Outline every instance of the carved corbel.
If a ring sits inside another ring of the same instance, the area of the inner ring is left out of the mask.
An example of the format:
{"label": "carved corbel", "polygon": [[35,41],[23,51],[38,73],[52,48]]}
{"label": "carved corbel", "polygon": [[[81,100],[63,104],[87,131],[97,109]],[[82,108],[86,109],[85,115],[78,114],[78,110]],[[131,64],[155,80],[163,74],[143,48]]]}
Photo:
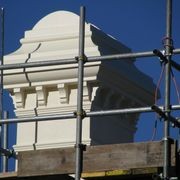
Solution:
{"label": "carved corbel", "polygon": [[45,106],[47,103],[47,93],[45,87],[41,86],[36,86],[35,90],[36,88],[37,97],[37,101],[38,107],[43,106]]}
{"label": "carved corbel", "polygon": [[94,97],[95,95],[94,99],[93,104],[98,107],[103,108],[104,106],[104,104],[107,99],[107,89],[102,87],[103,86],[99,86],[96,91],[96,93],[94,93]]}
{"label": "carved corbel", "polygon": [[132,100],[130,101],[129,102],[129,107],[133,107],[131,108],[136,107],[138,107],[142,106],[133,100]]}
{"label": "carved corbel", "polygon": [[89,85],[86,80],[84,83],[83,81],[83,101],[87,102],[85,101],[91,101],[91,90]]}
{"label": "carved corbel", "polygon": [[114,94],[114,92],[112,90],[108,89],[107,88],[101,96],[102,96],[102,99],[104,99],[103,103],[104,101],[103,105],[103,109],[113,109],[114,103],[116,102],[112,102],[112,97]]}
{"label": "carved corbel", "polygon": [[21,109],[19,108],[24,108],[25,102],[25,94],[23,89],[21,88],[14,88],[13,93],[14,91],[15,100],[16,108],[19,109],[17,108]]}
{"label": "carved corbel", "polygon": [[122,94],[118,94],[118,99],[117,97],[116,105],[115,105],[117,109],[120,108],[127,108],[127,97]]}
{"label": "carved corbel", "polygon": [[58,84],[57,87],[59,91],[60,101],[61,104],[68,104],[69,102],[69,89],[67,85],[68,84],[63,84],[65,83],[61,84]]}
{"label": "carved corbel", "polygon": [[[134,101],[129,101],[129,106],[127,107],[134,108],[140,107],[142,106],[138,103]],[[140,114],[141,113],[132,113],[134,114],[129,114],[129,116],[132,120],[133,118],[135,123],[139,118]]]}

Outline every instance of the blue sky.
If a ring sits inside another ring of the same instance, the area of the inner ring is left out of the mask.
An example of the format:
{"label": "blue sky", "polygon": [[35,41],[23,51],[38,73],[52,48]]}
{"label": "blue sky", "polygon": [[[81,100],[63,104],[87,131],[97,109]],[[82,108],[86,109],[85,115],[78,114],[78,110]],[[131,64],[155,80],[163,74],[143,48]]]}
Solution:
{"label": "blue sky", "polygon": [[[135,52],[150,51],[156,48],[158,49],[162,49],[162,39],[165,35],[166,19],[166,0],[73,0],[0,0],[0,6],[5,7],[5,54],[12,52],[20,46],[19,40],[24,36],[24,31],[31,29],[44,16],[54,11],[63,10],[71,11],[78,14],[79,12],[79,7],[82,5],[86,6],[87,13],[86,17],[87,21],[95,25],[105,32],[111,35],[129,47]],[[135,139],[137,141],[144,141],[152,139],[151,138],[154,125],[155,114],[143,114],[140,119]],[[152,77],[155,83],[158,81],[161,69],[159,62],[157,58],[147,58],[144,60],[137,60],[136,63],[140,70]],[[180,0],[173,0],[173,32],[174,48],[180,48],[180,4]],[[158,122],[157,136],[156,139],[162,139],[163,134],[162,129],[163,122]],[[5,96],[5,108],[11,110],[11,116],[13,116],[12,109],[12,102]],[[163,80],[160,86],[162,97],[158,104],[164,104],[164,84]],[[177,104],[176,91],[172,82],[172,103]],[[175,70],[175,76],[180,87],[180,74]],[[174,129],[172,132],[172,137],[177,138],[178,136],[178,131]],[[174,56],[173,59],[180,62],[180,55],[178,56]],[[15,135],[11,134],[11,144],[15,139]],[[176,116],[180,116],[180,112],[172,113]]]}

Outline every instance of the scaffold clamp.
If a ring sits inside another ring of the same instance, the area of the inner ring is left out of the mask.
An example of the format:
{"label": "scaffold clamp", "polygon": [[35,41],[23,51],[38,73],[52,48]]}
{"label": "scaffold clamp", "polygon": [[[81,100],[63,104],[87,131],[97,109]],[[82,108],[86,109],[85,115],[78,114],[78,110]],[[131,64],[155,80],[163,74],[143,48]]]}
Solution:
{"label": "scaffold clamp", "polygon": [[75,59],[78,63],[78,61],[83,61],[84,63],[87,62],[87,56],[85,55],[81,56],[76,56]]}
{"label": "scaffold clamp", "polygon": [[80,143],[81,144],[75,144],[74,147],[77,148],[81,149],[82,151],[86,151],[86,146],[88,145],[84,144]]}
{"label": "scaffold clamp", "polygon": [[77,118],[77,116],[81,116],[83,120],[84,117],[86,117],[86,111],[82,109],[82,111],[77,112],[79,111],[74,111],[73,113]]}

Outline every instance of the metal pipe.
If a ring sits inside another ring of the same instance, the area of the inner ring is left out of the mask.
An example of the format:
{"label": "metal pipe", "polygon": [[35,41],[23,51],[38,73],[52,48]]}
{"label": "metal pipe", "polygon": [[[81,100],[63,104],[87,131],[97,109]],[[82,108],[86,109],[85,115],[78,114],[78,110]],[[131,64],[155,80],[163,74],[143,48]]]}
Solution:
{"label": "metal pipe", "polygon": [[[152,108],[150,107],[141,107],[137,108],[128,108],[122,109],[110,110],[94,111],[90,112],[86,112],[86,117],[90,117],[105,116],[115,115],[124,114],[130,114],[134,113],[149,112],[153,112]],[[180,109],[180,106],[179,107]]]}
{"label": "metal pipe", "polygon": [[[4,63],[4,8],[1,8],[1,61],[0,63],[3,67]],[[0,85],[0,116],[2,120],[3,117],[3,71],[1,68],[1,72]]]}
{"label": "metal pipe", "polygon": [[171,108],[171,110],[179,110],[180,105],[172,105]]}
{"label": "metal pipe", "polygon": [[[97,56],[91,57],[87,57],[87,62],[101,61],[106,60],[118,60],[122,59],[137,58],[152,57],[157,56],[152,52],[154,51],[148,51],[146,52],[129,53],[117,54],[111,55]],[[174,49],[173,52],[175,54],[180,54],[180,49]]]}
{"label": "metal pipe", "polygon": [[[76,118],[77,115],[74,113],[67,113],[65,114],[56,115],[46,116],[39,116],[24,118],[20,118],[2,119],[0,122],[0,124],[20,123],[21,123],[41,121],[59,120],[63,119],[67,119]],[[147,113],[154,112],[154,110],[152,110],[152,107],[140,107],[138,108],[129,108],[121,109],[109,110],[97,111],[85,112],[84,115],[86,117],[105,116],[116,115],[120,114],[124,114],[141,113]],[[180,105],[172,105],[171,108],[171,110],[180,110]],[[162,110],[164,110],[164,106],[157,106]]]}
{"label": "metal pipe", "polygon": [[[86,115],[84,116],[88,117],[103,116],[117,115],[122,114],[126,114],[141,113],[145,113],[154,112],[153,108],[152,110],[152,105],[151,107],[147,107],[131,108],[120,109],[112,110],[108,110],[96,111],[86,112]],[[171,110],[180,110],[180,105],[172,105],[171,108]],[[163,111],[164,109],[164,107],[162,106],[156,106]]]}
{"label": "metal pipe", "polygon": [[173,49],[172,53],[175,54],[180,54],[180,49],[179,48],[177,49]]}
{"label": "metal pipe", "polygon": [[74,118],[77,116],[73,113],[67,113],[65,114],[56,115],[46,116],[37,116],[33,117],[21,118],[13,118],[9,119],[5,120],[7,119],[2,119],[0,122],[0,124],[4,124],[19,123],[33,122],[40,121],[49,121],[54,120],[69,119]]}
{"label": "metal pipe", "polygon": [[[8,124],[4,124],[3,127],[3,144],[2,148],[4,149],[8,149]],[[8,171],[8,157],[7,156],[3,156],[2,161],[2,172],[4,172],[4,173]],[[8,112],[6,111],[4,111],[4,119],[7,119],[8,117]]]}
{"label": "metal pipe", "polygon": [[166,179],[164,180],[169,179],[170,158],[170,153],[169,146],[170,140],[169,142],[170,128],[170,111],[171,113],[170,106],[170,84],[171,86],[170,76],[171,62],[170,64],[171,59],[172,43],[171,45],[172,38],[171,40],[172,32],[172,0],[167,0],[166,9],[166,28],[165,47],[165,54],[167,61],[167,62],[165,65],[165,114],[167,118],[164,119],[164,155],[163,174],[163,178]]}
{"label": "metal pipe", "polygon": [[[1,49],[0,47],[1,52],[0,59],[1,57],[0,65],[2,65],[3,67],[4,61],[4,8],[1,8],[0,13],[1,29]],[[0,80],[0,119],[3,119],[3,70],[0,70],[0,77],[1,75]],[[0,147],[2,144],[2,126],[0,126]]]}
{"label": "metal pipe", "polygon": [[[26,63],[12,64],[8,64],[0,65],[0,70],[16,69],[25,68],[41,67],[46,66],[61,65],[77,63],[77,59],[76,61],[75,58],[69,58],[67,59],[63,59],[47,61],[32,62]],[[97,56],[87,57],[86,60],[87,62],[91,62],[107,60],[118,60],[132,58],[136,58],[151,57],[155,56],[153,52],[154,51],[148,51],[146,52],[128,53],[127,53],[112,55]],[[173,52],[173,54],[180,54],[180,49],[174,49]]]}
{"label": "metal pipe", "polygon": [[78,77],[77,102],[77,111],[76,130],[76,152],[75,171],[75,180],[79,180],[81,179],[82,165],[82,158],[83,154],[82,143],[82,128],[83,110],[83,87],[84,69],[84,64],[85,60],[84,49],[85,29],[85,7],[81,6],[83,7],[80,7],[80,15],[79,34],[79,48],[78,67]]}
{"label": "metal pipe", "polygon": [[11,64],[5,64],[2,66],[0,66],[0,69],[3,70],[14,69],[27,68],[38,67],[47,66],[60,65],[71,64],[76,63],[78,62],[74,59],[76,58],[71,58],[67,59],[61,59],[57,60],[45,61],[31,62],[27,63]]}
{"label": "metal pipe", "polygon": [[153,53],[153,51],[149,51],[145,52],[131,53],[116,54],[112,55],[96,56],[92,57],[88,57],[87,60],[89,62],[93,62],[99,60],[99,61],[108,60],[118,60],[123,59],[138,58],[149,57],[156,56]]}

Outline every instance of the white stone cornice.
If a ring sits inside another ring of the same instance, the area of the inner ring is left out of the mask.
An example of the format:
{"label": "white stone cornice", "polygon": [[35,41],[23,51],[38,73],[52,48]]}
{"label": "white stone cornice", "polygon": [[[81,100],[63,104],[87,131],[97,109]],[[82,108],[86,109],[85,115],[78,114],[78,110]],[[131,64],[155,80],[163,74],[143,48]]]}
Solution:
{"label": "white stone cornice", "polygon": [[22,108],[24,109],[16,109],[15,112],[16,116],[19,117],[23,118],[24,117],[32,117],[36,116],[36,114],[35,109],[31,108],[32,109],[26,109]]}
{"label": "white stone cornice", "polygon": [[[59,141],[49,143],[49,142],[40,143],[30,144],[31,143],[27,144],[23,144],[15,145],[13,147],[16,152],[24,151],[33,150],[34,150],[34,146],[36,150],[45,149],[61,148],[66,147],[74,147],[75,143],[75,141],[67,140],[63,140],[65,141],[57,142]],[[85,145],[90,145],[91,141],[91,139],[84,139],[82,143],[87,144]]]}
{"label": "white stone cornice", "polygon": [[[40,107],[36,108],[36,113],[34,109],[19,109],[15,110],[16,115],[19,117],[33,117],[37,115],[38,113],[38,116],[46,116],[46,115],[48,116],[52,114],[56,114],[56,115],[60,114],[71,113],[77,110],[77,108],[76,104],[74,105],[66,104],[68,105],[64,104],[62,105],[64,106],[44,107]],[[89,112],[91,108],[91,104],[87,102],[83,104],[83,109],[87,111],[88,112]]]}
{"label": "white stone cornice", "polygon": [[24,142],[21,146],[20,144],[18,145],[14,145],[13,147],[15,151],[16,152],[25,151],[34,150],[34,148],[32,143],[30,144],[24,144]]}

